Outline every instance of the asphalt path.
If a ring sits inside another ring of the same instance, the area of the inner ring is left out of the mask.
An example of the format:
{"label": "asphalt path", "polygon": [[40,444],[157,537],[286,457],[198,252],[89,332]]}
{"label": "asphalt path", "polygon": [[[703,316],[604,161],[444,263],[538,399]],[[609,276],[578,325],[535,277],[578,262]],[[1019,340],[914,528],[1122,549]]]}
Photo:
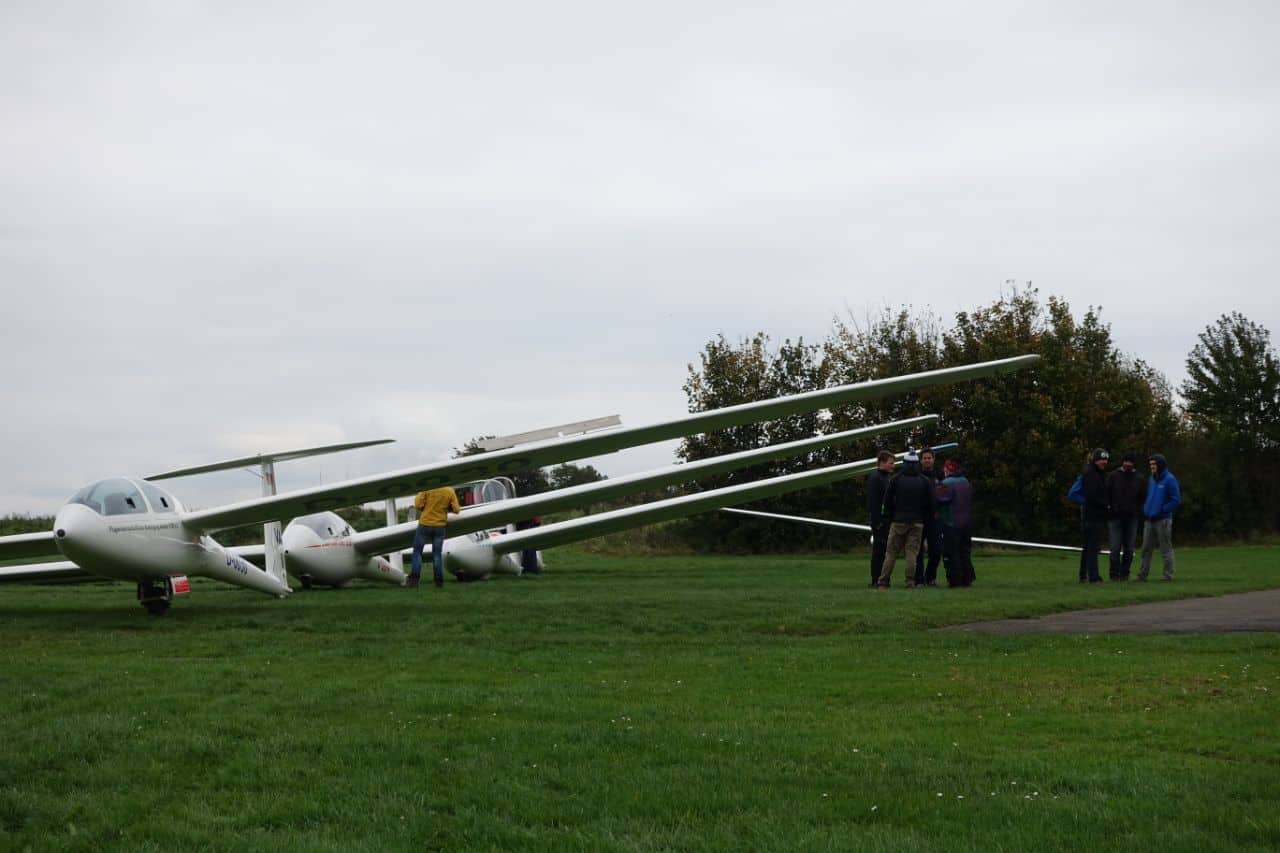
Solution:
{"label": "asphalt path", "polygon": [[1003,634],[1044,633],[1157,633],[1184,634],[1236,632],[1280,632],[1280,589],[1132,605],[1128,606],[1065,612],[1033,618],[995,620],[948,626],[939,630]]}

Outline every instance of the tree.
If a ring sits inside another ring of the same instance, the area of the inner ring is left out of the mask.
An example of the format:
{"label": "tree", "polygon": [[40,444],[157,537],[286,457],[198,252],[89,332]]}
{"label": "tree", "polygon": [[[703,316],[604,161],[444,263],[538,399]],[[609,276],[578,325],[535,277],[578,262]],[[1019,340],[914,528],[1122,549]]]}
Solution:
{"label": "tree", "polygon": [[[698,412],[822,388],[829,384],[830,369],[820,346],[786,340],[775,349],[766,333],[761,332],[732,344],[721,334],[707,344],[700,355],[700,367],[688,366],[689,376],[684,386],[690,412]],[[769,421],[751,423],[684,439],[676,452],[680,459],[692,461],[809,437],[827,426],[819,411]],[[767,525],[746,525],[720,514],[709,514],[680,527],[693,547],[734,551],[766,551],[795,545],[812,535],[793,526]],[[806,454],[699,480],[697,489],[717,488],[811,468],[826,458],[820,454]],[[792,511],[809,508],[815,497],[811,494],[782,505],[770,500],[752,505],[759,508]]]}
{"label": "tree", "polygon": [[1198,335],[1199,342],[1186,359],[1188,378],[1181,387],[1190,424],[1202,433],[1227,439],[1238,452],[1262,451],[1275,448],[1280,442],[1280,368],[1266,328],[1250,321],[1237,311],[1222,316]]}
{"label": "tree", "polygon": [[[867,318],[865,323],[837,321],[821,348],[787,343],[774,354],[763,331],[733,347],[720,335],[705,347],[699,372],[692,365],[686,386],[691,412],[760,399],[768,396],[1031,353],[1042,356],[1034,368],[997,378],[940,386],[834,409],[825,421],[819,417],[780,426],[760,424],[687,440],[680,449],[685,459],[702,458],[806,435],[818,428],[831,432],[932,412],[942,415],[937,426],[926,431],[883,436],[792,462],[790,467],[760,466],[726,481],[753,479],[773,473],[870,457],[879,446],[897,450],[955,439],[961,443],[957,452],[979,489],[979,525],[988,535],[1073,542],[1078,518],[1063,498],[1088,449],[1097,446],[1143,453],[1163,446],[1180,430],[1167,381],[1144,362],[1118,352],[1099,308],[1089,308],[1078,321],[1065,301],[1052,296],[1043,304],[1035,288],[1010,288],[991,304],[957,314],[949,329],[930,312],[906,307]],[[835,544],[829,533],[812,530],[803,534],[778,532],[778,525],[731,525],[703,519],[703,544],[760,549],[792,546],[798,535],[811,547]],[[857,521],[863,514],[859,480],[787,496],[778,511]]]}
{"label": "tree", "polygon": [[1189,432],[1178,448],[1180,458],[1174,461],[1191,479],[1192,488],[1183,487],[1189,504],[1180,516],[1210,535],[1241,537],[1256,531],[1276,531],[1280,526],[1274,509],[1280,497],[1280,370],[1268,330],[1237,312],[1223,315],[1201,332],[1186,361],[1188,377],[1181,386]]}

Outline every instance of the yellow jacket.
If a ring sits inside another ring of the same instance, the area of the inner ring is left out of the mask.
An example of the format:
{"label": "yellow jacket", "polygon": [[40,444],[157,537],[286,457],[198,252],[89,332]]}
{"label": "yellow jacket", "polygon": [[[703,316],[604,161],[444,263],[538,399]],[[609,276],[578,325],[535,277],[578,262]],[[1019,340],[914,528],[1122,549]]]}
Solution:
{"label": "yellow jacket", "polygon": [[450,511],[457,513],[461,511],[455,492],[451,487],[441,487],[424,491],[417,494],[414,501],[414,506],[420,513],[419,524],[425,526],[442,527],[446,525],[447,517],[446,513]]}

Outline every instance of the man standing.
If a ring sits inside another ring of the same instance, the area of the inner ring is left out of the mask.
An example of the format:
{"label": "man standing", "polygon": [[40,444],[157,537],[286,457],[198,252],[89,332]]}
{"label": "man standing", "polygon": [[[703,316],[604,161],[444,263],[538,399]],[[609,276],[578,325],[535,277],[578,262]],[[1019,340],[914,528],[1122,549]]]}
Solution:
{"label": "man standing", "polygon": [[1107,475],[1107,493],[1110,510],[1109,529],[1109,576],[1112,581],[1128,581],[1131,567],[1138,525],[1141,520],[1147,485],[1146,480],[1135,468],[1136,456],[1131,452],[1124,452],[1121,467]]}
{"label": "man standing", "polygon": [[[915,581],[916,585],[936,586],[937,569],[943,554],[942,531],[936,512],[925,519],[922,537],[922,543],[915,562]],[[935,468],[935,455],[933,449],[927,448],[920,452],[921,473],[935,488],[944,478],[943,470]],[[928,553],[927,566],[925,556],[926,546]]]}
{"label": "man standing", "polygon": [[461,509],[455,491],[450,487],[441,487],[420,492],[415,496],[414,507],[420,512],[419,523],[414,538],[411,573],[406,583],[406,587],[415,588],[419,586],[422,566],[422,552],[426,542],[431,541],[434,585],[438,588],[443,587],[443,548],[448,512],[460,513]]}
{"label": "man standing", "polygon": [[1098,553],[1102,542],[1108,516],[1108,509],[1105,472],[1108,463],[1109,455],[1105,449],[1099,448],[1094,450],[1081,475],[1083,495],[1085,502],[1082,508],[1083,544],[1079,574],[1079,582],[1102,583],[1098,566]]}
{"label": "man standing", "polygon": [[884,561],[878,582],[878,589],[888,589],[897,557],[905,551],[906,561],[905,573],[907,590],[915,587],[913,570],[920,545],[925,518],[933,513],[936,505],[932,481],[921,475],[917,453],[908,450],[903,462],[902,470],[891,478],[885,497],[884,510],[886,515],[892,519]]}
{"label": "man standing", "polygon": [[889,531],[890,519],[884,515],[884,500],[894,465],[894,455],[883,449],[877,456],[877,469],[869,475],[866,485],[868,523],[872,530],[872,546],[869,588],[876,588],[884,559]]}
{"label": "man standing", "polygon": [[1153,551],[1158,543],[1163,563],[1163,581],[1174,580],[1174,560],[1172,542],[1172,514],[1182,499],[1178,482],[1168,468],[1166,459],[1162,454],[1154,453],[1149,460],[1151,475],[1143,508],[1144,519],[1143,544],[1138,580],[1147,581]]}
{"label": "man standing", "polygon": [[945,478],[938,488],[939,518],[943,542],[944,564],[949,587],[969,587],[977,577],[971,560],[972,487],[957,461],[949,458],[944,465]]}

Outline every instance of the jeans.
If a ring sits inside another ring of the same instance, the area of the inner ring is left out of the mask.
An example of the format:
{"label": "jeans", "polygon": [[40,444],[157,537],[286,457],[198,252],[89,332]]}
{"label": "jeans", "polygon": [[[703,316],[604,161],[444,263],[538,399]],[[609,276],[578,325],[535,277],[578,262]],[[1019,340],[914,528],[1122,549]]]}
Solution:
{"label": "jeans", "polygon": [[1084,521],[1082,524],[1084,540],[1080,563],[1079,577],[1081,581],[1101,581],[1098,565],[1098,555],[1105,529],[1105,522],[1091,521]]}
{"label": "jeans", "polygon": [[871,561],[871,584],[877,584],[882,569],[888,541],[890,525],[887,521],[877,527],[873,521]]}
{"label": "jeans", "polygon": [[1111,580],[1128,579],[1133,558],[1138,525],[1138,519],[1130,517],[1109,520],[1109,532],[1110,554],[1109,572]]}
{"label": "jeans", "polygon": [[[917,554],[915,565],[915,582],[919,584],[936,583],[938,565],[943,556],[943,533],[941,521],[935,519],[925,520],[922,538],[922,545]],[[928,552],[927,565],[926,567],[925,551],[926,545]]]}
{"label": "jeans", "polygon": [[416,529],[414,537],[411,576],[416,578],[420,576],[422,567],[422,552],[427,541],[431,541],[432,551],[433,577],[437,583],[443,583],[443,544],[446,528],[442,526],[427,526],[419,524]]}

